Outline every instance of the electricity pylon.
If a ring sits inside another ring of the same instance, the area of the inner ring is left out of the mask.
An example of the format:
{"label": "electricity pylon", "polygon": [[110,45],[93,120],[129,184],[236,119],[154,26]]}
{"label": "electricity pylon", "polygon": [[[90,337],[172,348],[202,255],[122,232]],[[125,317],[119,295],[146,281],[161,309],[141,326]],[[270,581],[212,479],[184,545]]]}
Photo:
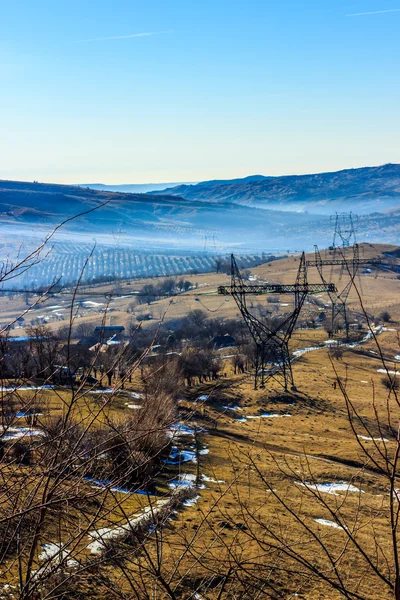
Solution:
{"label": "electricity pylon", "polygon": [[[224,295],[232,295],[244,319],[256,346],[255,390],[260,382],[260,388],[264,388],[267,381],[272,378],[282,383],[282,376],[284,390],[295,389],[289,349],[289,342],[307,294],[327,292],[333,293],[336,289],[334,285],[329,283],[309,284],[307,280],[307,268],[304,251],[301,257],[295,284],[262,284],[250,285],[244,284],[241,274],[233,254],[231,256],[231,286],[222,286],[218,287],[218,293]],[[275,325],[268,325],[251,314],[247,306],[247,295],[294,294],[294,310],[284,317],[283,321]]]}
{"label": "electricity pylon", "polygon": [[331,324],[332,334],[336,331],[338,318],[342,316],[344,325],[346,340],[349,340],[349,323],[347,305],[348,298],[351,290],[359,273],[360,266],[369,266],[382,264],[380,259],[361,259],[360,256],[359,246],[356,240],[356,229],[353,221],[359,218],[351,213],[338,213],[330,219],[335,221],[335,226],[333,238],[333,244],[329,248],[329,254],[323,258],[317,246],[315,246],[315,259],[307,261],[307,267],[316,267],[320,276],[322,282],[326,284],[326,279],[324,275],[323,267],[328,266],[332,267],[330,278],[332,280],[332,271],[334,266],[340,266],[340,272],[339,279],[341,280],[345,271],[348,276],[348,281],[340,291],[328,292],[331,303]]}

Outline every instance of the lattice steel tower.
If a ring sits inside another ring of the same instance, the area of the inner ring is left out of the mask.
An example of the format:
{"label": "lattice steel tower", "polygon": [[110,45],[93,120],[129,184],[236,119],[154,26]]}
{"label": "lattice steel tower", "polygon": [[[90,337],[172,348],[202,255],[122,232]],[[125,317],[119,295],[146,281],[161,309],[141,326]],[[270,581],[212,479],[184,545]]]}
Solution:
{"label": "lattice steel tower", "polygon": [[[334,292],[336,288],[333,284],[309,284],[307,280],[307,266],[304,251],[300,259],[299,267],[295,283],[290,285],[280,284],[266,284],[248,285],[244,283],[234,255],[231,255],[231,286],[222,286],[218,287],[218,293],[224,295],[232,295],[248,327],[256,346],[255,390],[260,382],[260,388],[265,387],[265,383],[271,378],[275,379],[282,383],[282,377],[285,390],[294,389],[294,382],[289,349],[289,342],[302,307],[308,294],[326,292]],[[266,294],[294,294],[294,310],[286,315],[280,323],[275,326],[269,325],[258,319],[247,308],[247,295],[263,295]]]}

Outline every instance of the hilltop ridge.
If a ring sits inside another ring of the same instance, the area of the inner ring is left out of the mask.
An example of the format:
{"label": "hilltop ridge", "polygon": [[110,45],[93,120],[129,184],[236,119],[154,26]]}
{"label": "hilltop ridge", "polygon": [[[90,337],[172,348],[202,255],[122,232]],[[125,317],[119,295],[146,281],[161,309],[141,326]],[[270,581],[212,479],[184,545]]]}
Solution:
{"label": "hilltop ridge", "polygon": [[[387,164],[382,166],[345,169],[340,171],[314,174],[267,177],[257,175],[241,179],[202,182],[195,185],[183,185],[165,190],[168,194],[180,196],[190,200],[209,202],[228,203],[278,210],[307,211],[326,215],[336,210],[346,211],[352,210],[361,214],[384,211],[400,205],[400,164]],[[151,193],[156,196],[159,191]]]}

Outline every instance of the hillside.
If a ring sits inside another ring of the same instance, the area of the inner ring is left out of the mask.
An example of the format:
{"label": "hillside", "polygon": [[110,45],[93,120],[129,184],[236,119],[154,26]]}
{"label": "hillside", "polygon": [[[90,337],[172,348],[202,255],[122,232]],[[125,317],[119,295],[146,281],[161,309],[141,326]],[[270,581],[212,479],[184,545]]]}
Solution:
{"label": "hillside", "polygon": [[100,191],[108,191],[126,193],[145,193],[153,191],[161,191],[166,189],[183,185],[193,185],[193,183],[173,182],[167,183],[157,183],[135,184],[113,184],[93,183],[77,184],[78,187],[87,188]]}
{"label": "hillside", "polygon": [[[333,224],[328,216],[309,212],[273,210],[229,202],[207,202],[188,199],[173,195],[123,194],[62,185],[26,182],[4,181],[0,183],[0,221],[2,260],[17,256],[22,242],[25,249],[34,249],[56,225],[68,218],[97,207],[95,211],[70,221],[55,235],[53,252],[22,280],[14,281],[15,286],[30,285],[32,276],[37,285],[45,285],[62,275],[64,281],[73,281],[77,278],[95,242],[97,247],[86,269],[85,279],[93,280],[102,275],[124,277],[136,277],[146,275],[186,273],[194,269],[200,273],[211,269],[215,255],[223,256],[230,252],[251,257],[265,253],[276,254],[302,250],[312,250],[315,243],[324,248],[332,244]],[[393,208],[388,211],[361,216],[357,223],[357,241],[400,243],[400,209]],[[254,175],[246,185],[258,185],[265,181]],[[336,203],[332,202],[331,213],[336,209]],[[230,187],[220,182],[220,187]]]}
{"label": "hillside", "polygon": [[[289,230],[292,242],[296,247],[322,224],[323,232],[329,227],[328,223],[323,224],[324,218],[320,216],[272,211],[262,211],[256,208],[226,203],[207,203],[187,200],[177,196],[165,195],[125,194],[99,191],[71,186],[25,182],[1,181],[0,186],[0,226],[4,234],[13,233],[15,226],[23,237],[31,235],[33,228],[47,230],[67,218],[96,207],[100,209],[71,222],[66,229],[68,242],[74,236],[76,241],[88,242],[81,236],[88,235],[100,243],[114,245],[118,236],[118,243],[147,249],[161,247],[168,250],[172,248],[203,249],[208,237],[209,250],[222,251],[241,248],[245,251],[257,248],[262,250],[286,248],[286,240],[282,247],[282,239]],[[100,206],[107,201],[107,206]]]}
{"label": "hillside", "polygon": [[257,176],[240,180],[203,182],[196,185],[180,186],[164,191],[190,200],[223,203],[231,203],[280,210],[308,211],[321,214],[330,214],[336,210],[343,211],[351,210],[360,214],[379,212],[398,206],[400,202],[400,165],[390,164],[382,166],[343,170],[338,172],[295,176],[267,177]]}

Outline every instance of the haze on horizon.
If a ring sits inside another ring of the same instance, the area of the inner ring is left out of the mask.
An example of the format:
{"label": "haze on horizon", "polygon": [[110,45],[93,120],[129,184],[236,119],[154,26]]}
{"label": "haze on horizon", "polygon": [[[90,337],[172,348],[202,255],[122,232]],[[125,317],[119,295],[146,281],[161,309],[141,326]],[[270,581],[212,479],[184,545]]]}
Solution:
{"label": "haze on horizon", "polygon": [[224,0],[189,3],[179,0],[151,0],[145,5],[135,0],[94,0],[61,2],[21,0],[17,3],[2,2],[0,126],[0,179],[36,180],[60,183],[100,182],[110,184],[192,181],[240,177],[256,173],[275,175],[328,171],[400,161],[400,82],[398,78],[400,55],[400,5],[380,0],[337,0],[334,5],[323,7],[317,0],[274,2],[267,0]]}

